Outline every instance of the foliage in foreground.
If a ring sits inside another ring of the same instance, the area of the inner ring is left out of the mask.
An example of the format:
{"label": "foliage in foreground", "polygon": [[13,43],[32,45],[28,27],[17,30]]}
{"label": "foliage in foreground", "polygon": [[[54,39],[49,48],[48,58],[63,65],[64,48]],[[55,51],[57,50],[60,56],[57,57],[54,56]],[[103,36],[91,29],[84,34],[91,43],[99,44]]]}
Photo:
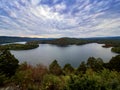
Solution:
{"label": "foliage in foreground", "polygon": [[1,51],[0,52],[0,73],[6,75],[4,76],[10,77],[15,74],[17,67],[18,69],[18,65],[19,61],[9,52],[11,51],[5,50]]}
{"label": "foliage in foreground", "polygon": [[[72,73],[68,75],[56,75],[49,73],[46,69],[40,68],[41,72],[35,73],[34,75],[34,72],[33,67],[27,67],[29,68],[24,71],[22,70],[17,71],[16,73],[11,80],[14,85],[16,85],[23,90],[120,90],[120,73],[116,71],[111,71],[107,69],[104,69],[99,72],[96,72],[91,69],[87,69],[85,73],[84,74],[80,73],[78,74]],[[34,69],[37,69],[37,67],[35,68],[34,66]]]}
{"label": "foliage in foreground", "polygon": [[[120,55],[118,55],[112,58],[108,63],[104,63],[100,58],[97,59],[93,57],[88,58],[87,62],[86,63],[84,62],[81,63],[78,68],[74,68],[70,65],[72,64],[65,64],[65,65],[62,69],[60,66],[57,61],[58,60],[55,60],[47,67],[43,65],[40,64],[35,66],[29,65],[26,62],[19,65],[15,70],[13,69],[9,69],[10,68],[11,68],[9,64],[5,62],[8,61],[11,59],[11,65],[15,66],[13,62],[17,62],[13,60],[16,59],[12,57],[15,57],[11,55],[9,51],[5,51],[7,52],[1,53],[0,57],[0,61],[1,59],[2,63],[0,63],[3,67],[1,68],[5,68],[8,67],[9,71],[13,71],[15,72],[10,75],[10,77],[8,73],[3,73],[4,69],[0,69],[0,86],[13,86],[13,89],[18,90],[120,90]],[[8,58],[4,55],[8,54],[9,58]],[[5,56],[4,57],[4,58],[1,57]],[[3,63],[4,62],[6,63]]]}

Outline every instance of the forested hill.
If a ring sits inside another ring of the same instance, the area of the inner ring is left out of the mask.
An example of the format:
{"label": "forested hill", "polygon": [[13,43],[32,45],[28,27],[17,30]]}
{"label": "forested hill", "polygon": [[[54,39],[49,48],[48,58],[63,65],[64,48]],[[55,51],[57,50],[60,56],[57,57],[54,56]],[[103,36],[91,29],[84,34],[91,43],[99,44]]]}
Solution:
{"label": "forested hill", "polygon": [[5,43],[15,42],[28,41],[40,41],[38,40],[42,41],[40,40],[44,41],[45,40],[50,41],[48,40],[52,41],[51,40],[59,42],[59,41],[64,40],[66,41],[66,39],[68,43],[69,42],[74,41],[72,42],[77,41],[80,39],[81,40],[91,40],[89,41],[94,40],[120,40],[120,36],[112,37],[100,37],[86,38],[66,38],[68,37],[62,38],[58,38],[60,39],[54,38],[36,38],[22,37],[16,37],[4,36],[0,36],[0,44]]}
{"label": "forested hill", "polygon": [[53,38],[35,38],[21,37],[16,37],[4,36],[0,36],[0,44],[7,43],[16,42],[20,42],[27,41],[25,42],[30,41],[43,40],[49,40]]}
{"label": "forested hill", "polygon": [[120,43],[120,37],[104,37],[90,38],[74,38],[62,37],[64,38],[59,38],[47,40],[43,40],[31,41],[27,43],[31,43],[32,45],[32,43],[43,44],[51,44],[63,46],[70,45],[81,45],[90,43],[94,43],[107,44],[108,45],[109,44],[111,46],[118,46]]}

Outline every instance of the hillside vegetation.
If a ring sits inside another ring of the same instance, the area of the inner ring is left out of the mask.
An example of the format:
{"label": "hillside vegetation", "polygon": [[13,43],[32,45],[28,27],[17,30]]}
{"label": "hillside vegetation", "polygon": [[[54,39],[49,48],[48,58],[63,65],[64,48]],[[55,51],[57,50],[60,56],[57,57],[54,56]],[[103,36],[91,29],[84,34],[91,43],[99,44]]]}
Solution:
{"label": "hillside vegetation", "polygon": [[118,55],[110,59],[111,60],[107,63],[104,63],[102,59],[98,58],[99,59],[92,57],[88,58],[87,62],[81,62],[78,68],[75,68],[70,65],[72,64],[65,64],[64,67],[61,67],[57,61],[58,60],[53,60],[49,66],[47,67],[43,65],[39,64],[35,66],[30,65],[26,63],[18,64],[18,60],[7,50],[4,50],[0,51],[0,86],[3,88],[7,87],[7,88],[11,87],[14,90],[120,90],[120,55]]}

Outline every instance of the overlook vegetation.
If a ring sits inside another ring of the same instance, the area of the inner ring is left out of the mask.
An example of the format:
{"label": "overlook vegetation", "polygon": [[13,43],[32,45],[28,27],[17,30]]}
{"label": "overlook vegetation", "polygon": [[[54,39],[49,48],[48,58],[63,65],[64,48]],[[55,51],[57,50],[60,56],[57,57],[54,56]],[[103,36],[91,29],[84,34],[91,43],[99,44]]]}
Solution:
{"label": "overlook vegetation", "polygon": [[0,53],[0,86],[5,88],[6,87],[10,87],[15,90],[120,90],[120,55],[118,55],[110,59],[111,60],[107,63],[104,63],[102,59],[98,58],[90,57],[88,58],[87,62],[81,62],[77,69],[71,66],[71,64],[65,64],[64,67],[61,67],[57,61],[58,60],[55,60],[47,67],[43,65],[39,64],[35,66],[30,65],[25,62],[21,64],[18,64],[18,60],[8,51],[10,50],[1,50]]}

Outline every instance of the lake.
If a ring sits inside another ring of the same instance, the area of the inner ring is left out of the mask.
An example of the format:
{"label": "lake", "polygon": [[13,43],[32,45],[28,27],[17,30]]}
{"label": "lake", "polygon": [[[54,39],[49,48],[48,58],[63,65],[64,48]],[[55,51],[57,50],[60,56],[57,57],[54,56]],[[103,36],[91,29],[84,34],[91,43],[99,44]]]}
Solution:
{"label": "lake", "polygon": [[52,61],[56,59],[61,66],[64,66],[64,64],[69,63],[74,67],[78,67],[82,60],[83,61],[87,61],[88,58],[94,56],[92,57],[98,58],[102,58],[104,62],[107,62],[114,56],[118,54],[111,52],[111,48],[103,48],[102,45],[104,44],[90,43],[92,44],[78,45],[80,46],[76,45],[70,45],[66,47],[62,47],[54,45],[46,44],[39,44],[39,47],[35,49],[29,50],[25,50],[15,51],[11,50],[11,52],[20,62],[21,63],[25,61],[26,61],[30,64],[34,65],[39,64],[49,65]]}

